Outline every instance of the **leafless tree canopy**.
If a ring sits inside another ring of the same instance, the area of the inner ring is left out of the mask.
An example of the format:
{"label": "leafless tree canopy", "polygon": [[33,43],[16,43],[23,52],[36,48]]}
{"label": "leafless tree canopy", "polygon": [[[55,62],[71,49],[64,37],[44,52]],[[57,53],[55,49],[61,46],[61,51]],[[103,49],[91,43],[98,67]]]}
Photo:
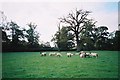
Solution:
{"label": "leafless tree canopy", "polygon": [[88,14],[92,12],[88,11],[78,10],[76,9],[75,13],[73,12],[69,13],[67,17],[59,18],[60,19],[60,23],[61,22],[69,25],[67,26],[74,32],[79,34],[85,27],[84,24],[88,19],[87,18]]}

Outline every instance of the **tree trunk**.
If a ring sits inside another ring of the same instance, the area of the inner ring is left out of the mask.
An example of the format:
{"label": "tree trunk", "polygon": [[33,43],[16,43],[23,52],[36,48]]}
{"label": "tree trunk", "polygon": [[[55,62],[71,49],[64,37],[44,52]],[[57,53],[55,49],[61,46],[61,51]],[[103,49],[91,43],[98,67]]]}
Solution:
{"label": "tree trunk", "polygon": [[80,41],[78,39],[77,44],[77,51],[79,52],[81,50],[80,47]]}
{"label": "tree trunk", "polygon": [[77,49],[78,53],[80,50],[80,42],[78,34],[76,32],[76,37]]}

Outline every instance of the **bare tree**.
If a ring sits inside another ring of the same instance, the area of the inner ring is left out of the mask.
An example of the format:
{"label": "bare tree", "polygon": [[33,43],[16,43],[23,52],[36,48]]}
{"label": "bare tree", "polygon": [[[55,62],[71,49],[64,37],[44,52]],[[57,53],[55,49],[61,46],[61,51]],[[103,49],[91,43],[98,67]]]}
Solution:
{"label": "bare tree", "polygon": [[80,51],[80,40],[79,35],[81,32],[82,31],[87,28],[86,27],[87,22],[91,19],[89,19],[86,17],[90,14],[88,13],[92,13],[89,11],[77,10],[76,8],[76,11],[71,13],[69,13],[67,17],[59,18],[61,23],[67,24],[67,27],[69,27],[69,29],[73,31],[75,35],[77,47],[77,51]]}

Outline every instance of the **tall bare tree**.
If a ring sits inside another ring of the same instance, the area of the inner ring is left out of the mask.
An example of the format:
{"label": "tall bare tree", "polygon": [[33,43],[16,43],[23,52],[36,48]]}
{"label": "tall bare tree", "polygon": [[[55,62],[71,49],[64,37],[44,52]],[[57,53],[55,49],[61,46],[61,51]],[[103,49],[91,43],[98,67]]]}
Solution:
{"label": "tall bare tree", "polygon": [[81,32],[82,31],[87,28],[86,27],[87,22],[91,19],[88,19],[89,12],[90,14],[91,12],[90,11],[78,10],[76,8],[76,11],[71,13],[69,13],[67,17],[59,18],[61,23],[67,24],[67,25],[70,29],[71,30],[74,32],[76,40],[77,47],[77,51],[80,51],[80,40],[79,35]]}

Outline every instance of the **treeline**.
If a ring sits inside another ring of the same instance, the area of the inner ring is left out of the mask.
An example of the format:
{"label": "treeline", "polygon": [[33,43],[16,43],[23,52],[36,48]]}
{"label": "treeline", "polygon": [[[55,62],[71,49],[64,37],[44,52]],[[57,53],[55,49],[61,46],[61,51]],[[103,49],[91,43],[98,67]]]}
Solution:
{"label": "treeline", "polygon": [[70,24],[65,26],[64,25],[60,26],[59,24],[58,29],[51,40],[55,45],[55,47],[51,47],[50,44],[50,42],[43,43],[39,41],[40,35],[39,37],[39,33],[36,30],[37,25],[33,23],[30,23],[25,26],[23,28],[16,23],[12,21],[8,22],[5,17],[3,12],[1,12],[2,16],[2,21],[1,19],[0,25],[2,33],[2,51],[40,51],[51,51],[55,50],[60,51],[65,50],[63,51],[70,50],[78,50],[76,51],[85,50],[120,50],[119,45],[120,45],[119,40],[120,42],[120,31],[108,32],[108,27],[104,26],[96,27],[95,25],[96,21],[91,20],[93,19],[88,19],[87,16],[90,12],[89,11],[77,10],[76,9],[75,13],[69,13],[69,15],[65,18],[60,18],[60,22]]}
{"label": "treeline", "polygon": [[39,33],[35,30],[36,28],[38,26],[32,23],[30,23],[27,25],[28,29],[22,28],[14,22],[12,20],[11,22],[7,22],[7,24],[2,25],[2,51],[36,51],[45,50],[51,48],[49,44],[45,44],[41,43],[40,45],[39,41]]}
{"label": "treeline", "polygon": [[[93,27],[89,28],[91,27],[84,29],[86,30],[83,30],[79,36],[80,40],[79,43],[80,41],[80,50],[89,50],[87,51],[94,50],[116,50],[116,51],[120,50],[120,31],[114,31],[110,33],[109,31],[108,33],[108,28],[105,26],[101,26],[99,27]],[[76,45],[76,43],[74,35],[69,28],[70,27],[64,27],[64,26],[60,29],[61,28],[57,28],[59,29],[54,36],[52,40],[53,41],[57,44],[56,47],[58,47],[59,52],[61,50],[77,50]]]}

